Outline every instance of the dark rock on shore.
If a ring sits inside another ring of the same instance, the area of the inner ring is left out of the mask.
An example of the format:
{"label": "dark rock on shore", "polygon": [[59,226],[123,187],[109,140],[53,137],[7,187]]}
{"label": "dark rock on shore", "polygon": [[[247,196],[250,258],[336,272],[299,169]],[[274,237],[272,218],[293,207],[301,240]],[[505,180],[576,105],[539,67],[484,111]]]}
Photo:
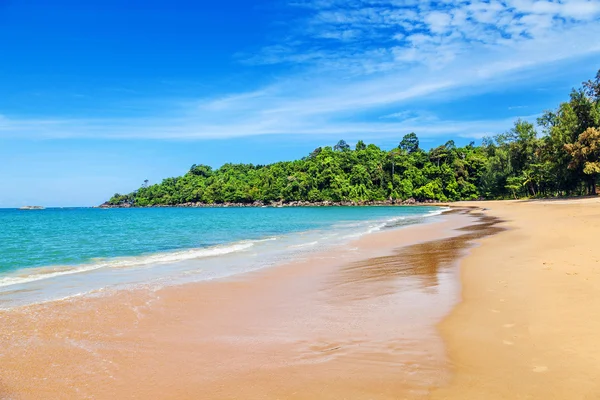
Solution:
{"label": "dark rock on shore", "polygon": [[97,207],[100,208],[170,208],[174,207],[189,208],[223,208],[232,207],[236,208],[257,207],[342,207],[365,206],[421,205],[430,204],[436,204],[440,202],[433,200],[416,201],[413,197],[405,200],[365,201],[343,201],[337,202],[327,201],[313,202],[305,201],[277,202],[265,203],[261,201],[256,201],[252,203],[232,203],[230,202],[209,204],[197,202],[191,202],[172,205],[156,205],[140,207],[127,203],[116,205],[112,205],[106,202]]}

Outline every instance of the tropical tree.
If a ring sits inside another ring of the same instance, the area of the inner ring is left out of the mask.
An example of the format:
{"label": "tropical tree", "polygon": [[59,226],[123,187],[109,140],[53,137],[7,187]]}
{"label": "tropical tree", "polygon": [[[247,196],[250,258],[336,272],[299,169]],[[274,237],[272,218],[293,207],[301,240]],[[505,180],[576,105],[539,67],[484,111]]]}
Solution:
{"label": "tropical tree", "polygon": [[419,140],[417,136],[414,132],[413,132],[404,136],[398,147],[408,153],[412,153],[416,152],[419,148]]}
{"label": "tropical tree", "polygon": [[334,150],[337,151],[343,151],[348,150],[350,149],[350,145],[347,144],[344,140],[340,140],[334,147]]}
{"label": "tropical tree", "polygon": [[299,160],[262,165],[228,163],[216,169],[204,164],[194,164],[185,175],[164,179],[161,183],[151,184],[146,180],[140,188],[128,194],[114,194],[108,203],[112,205],[132,206],[175,205],[191,202],[209,204],[229,202],[242,203],[284,201],[377,201],[415,198],[419,200],[501,199],[528,196],[556,196],[595,193],[600,171],[600,70],[594,80],[584,82],[582,87],[572,90],[567,100],[553,110],[545,112],[538,122],[542,129],[539,134],[530,121],[517,120],[512,128],[503,133],[483,139],[479,147],[472,142],[460,147],[452,140],[427,151],[419,147],[419,139],[415,133],[404,135],[397,148],[388,151],[360,140],[353,150],[343,139],[333,146],[318,147],[307,156]]}
{"label": "tropical tree", "polygon": [[356,145],[355,148],[356,152],[357,151],[365,150],[367,147],[363,140],[359,140]]}
{"label": "tropical tree", "polygon": [[581,134],[576,142],[572,144],[565,144],[565,150],[571,155],[572,160],[568,168],[575,169],[581,169],[583,173],[588,177],[587,181],[589,194],[596,194],[596,182],[597,178],[600,173],[600,129],[593,128],[589,128]]}

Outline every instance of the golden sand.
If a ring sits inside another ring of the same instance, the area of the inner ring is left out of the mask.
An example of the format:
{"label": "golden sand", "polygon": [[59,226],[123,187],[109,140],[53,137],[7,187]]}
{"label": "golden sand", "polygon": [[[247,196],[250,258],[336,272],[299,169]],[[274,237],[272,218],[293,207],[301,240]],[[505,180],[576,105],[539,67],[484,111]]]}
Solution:
{"label": "golden sand", "polygon": [[451,385],[433,392],[433,399],[600,399],[600,262],[600,198],[578,200],[489,202],[465,204],[485,207],[487,215],[498,217],[508,222],[501,224],[509,230],[483,240],[461,263],[462,301],[439,327],[448,349],[453,375]]}
{"label": "golden sand", "polygon": [[123,291],[98,297],[85,297],[0,312],[0,399],[113,399],[130,398],[183,399],[536,399],[600,399],[600,341],[597,336],[600,331],[600,200],[592,199],[580,201],[467,203],[463,206],[486,208],[467,215],[460,211],[444,216],[445,221],[364,236],[354,243],[289,264],[223,280],[163,288]]}

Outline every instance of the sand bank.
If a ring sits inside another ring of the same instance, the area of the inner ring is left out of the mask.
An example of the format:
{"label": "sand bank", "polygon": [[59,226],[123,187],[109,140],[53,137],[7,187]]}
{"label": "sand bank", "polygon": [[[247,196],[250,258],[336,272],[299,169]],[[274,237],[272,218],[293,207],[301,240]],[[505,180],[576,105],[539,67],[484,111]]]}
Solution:
{"label": "sand bank", "polygon": [[434,327],[458,300],[459,291],[456,262],[473,240],[485,233],[493,222],[457,213],[443,217],[443,221],[365,236],[347,246],[311,256],[288,265],[268,269],[221,281],[198,283],[175,287],[142,289],[90,298],[86,297],[22,308],[0,313],[0,393],[7,398],[75,398],[280,399],[390,399],[427,397],[430,388],[447,384],[449,377],[445,347]]}

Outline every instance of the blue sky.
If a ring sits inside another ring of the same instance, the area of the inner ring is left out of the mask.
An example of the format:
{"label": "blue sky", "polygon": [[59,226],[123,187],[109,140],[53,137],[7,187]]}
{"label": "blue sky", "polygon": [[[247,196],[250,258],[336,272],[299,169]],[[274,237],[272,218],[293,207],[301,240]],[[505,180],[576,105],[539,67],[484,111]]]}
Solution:
{"label": "blue sky", "polygon": [[411,0],[278,0],[201,2],[179,1],[76,1],[0,0],[0,208],[34,204],[53,206],[97,205],[115,192],[131,192],[146,178],[153,182],[184,173],[192,163],[203,163],[217,167],[226,161],[262,163],[302,157],[316,147],[344,139],[351,143],[361,139],[390,149],[404,134],[415,131],[426,149],[452,138],[460,144],[508,130],[517,117],[534,121],[539,114],[566,99],[571,88],[594,76],[600,65],[600,0],[415,1]]}

